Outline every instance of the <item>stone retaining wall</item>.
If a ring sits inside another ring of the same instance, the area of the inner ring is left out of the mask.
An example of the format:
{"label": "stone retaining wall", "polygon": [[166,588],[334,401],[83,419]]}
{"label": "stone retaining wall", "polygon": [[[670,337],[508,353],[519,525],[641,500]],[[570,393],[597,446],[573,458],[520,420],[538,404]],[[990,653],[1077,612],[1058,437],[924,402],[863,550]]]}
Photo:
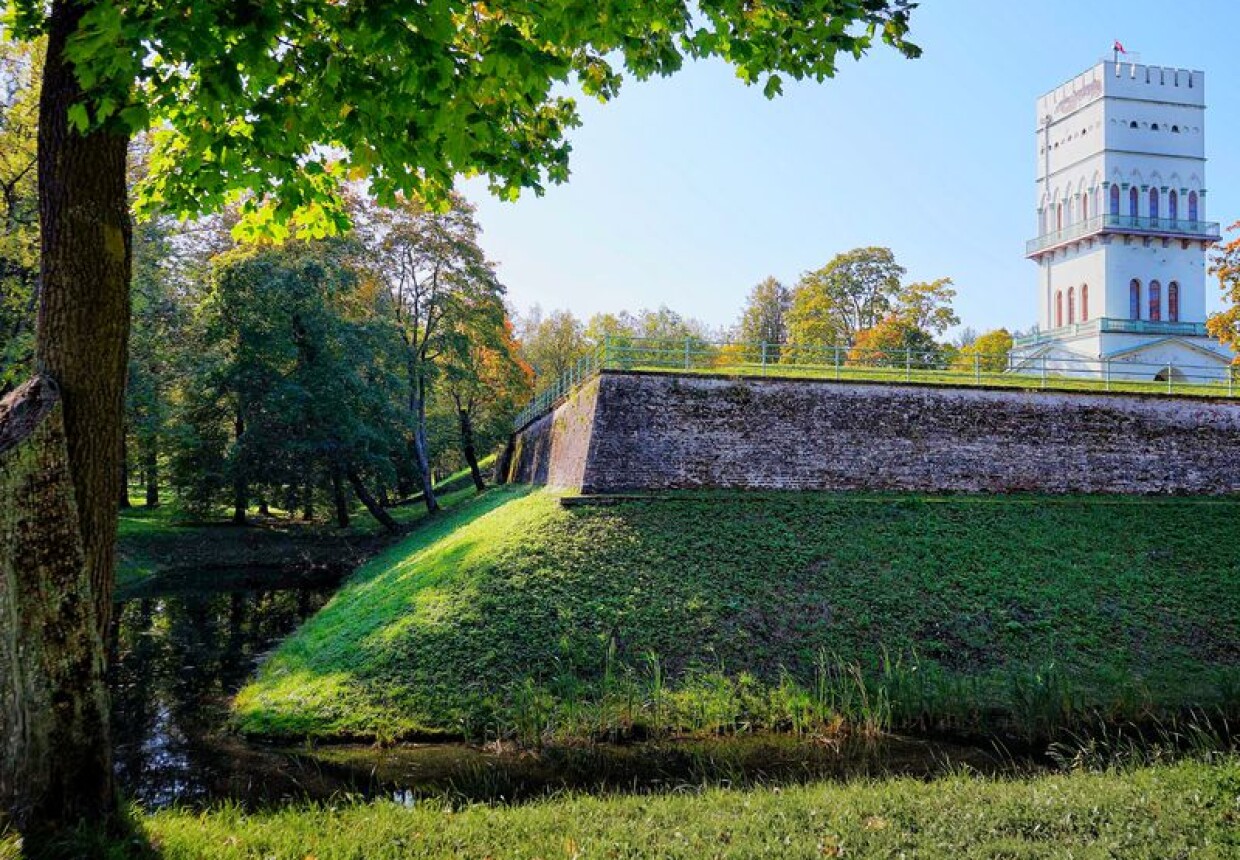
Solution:
{"label": "stone retaining wall", "polygon": [[1177,493],[1216,494],[1240,492],[1240,403],[1196,398],[775,379],[733,379],[607,371],[555,411],[517,434],[509,479],[571,489],[590,494],[687,488],[820,489],[1077,493]]}

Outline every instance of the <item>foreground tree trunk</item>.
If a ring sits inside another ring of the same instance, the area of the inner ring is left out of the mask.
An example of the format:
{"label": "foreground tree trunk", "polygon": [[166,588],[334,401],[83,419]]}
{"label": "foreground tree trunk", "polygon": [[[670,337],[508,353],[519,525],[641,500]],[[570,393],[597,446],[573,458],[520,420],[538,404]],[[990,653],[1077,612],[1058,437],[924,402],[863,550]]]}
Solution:
{"label": "foreground tree trunk", "polygon": [[39,375],[0,401],[0,515],[0,744],[0,813],[8,814],[25,835],[30,855],[37,855],[40,842],[81,821],[106,825],[114,813],[103,636],[97,627],[94,588],[86,560],[65,435],[64,412],[56,385],[48,378]]}
{"label": "foreground tree trunk", "polygon": [[15,786],[26,798],[18,810],[27,833],[44,832],[78,824],[115,824],[116,818],[102,644],[111,619],[129,322],[131,232],[126,195],[126,136],[109,131],[75,132],[68,124],[68,109],[84,97],[64,50],[90,4],[53,0],[50,9],[38,135],[41,294],[37,326],[36,366],[41,375],[35,386],[59,393],[60,402],[23,442],[10,447],[7,457],[0,556],[4,558],[8,610],[0,622],[0,638],[24,646],[20,670],[3,671],[5,769],[34,775]]}
{"label": "foreground tree trunk", "polygon": [[355,494],[367,509],[370,514],[389,532],[396,532],[399,527],[397,523],[384,507],[376,501],[369,491],[356,468],[350,465],[347,470],[347,476]]}
{"label": "foreground tree trunk", "polygon": [[471,476],[477,492],[483,492],[486,488],[478,463],[471,417],[467,409],[458,409],[459,427],[463,453],[471,472]]}

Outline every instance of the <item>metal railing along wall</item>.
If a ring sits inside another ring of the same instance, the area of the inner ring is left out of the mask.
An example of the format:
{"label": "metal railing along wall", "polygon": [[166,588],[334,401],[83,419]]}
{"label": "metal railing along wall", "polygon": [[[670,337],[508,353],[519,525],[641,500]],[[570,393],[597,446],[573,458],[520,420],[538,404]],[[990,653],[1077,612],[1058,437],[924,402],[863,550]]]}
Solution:
{"label": "metal railing along wall", "polygon": [[888,349],[784,343],[719,343],[690,338],[608,338],[536,395],[514,420],[517,430],[552,410],[564,399],[603,370],[717,374],[733,376],[796,378],[1049,389],[1073,391],[1110,391],[1228,397],[1235,394],[1240,367],[1222,364],[1190,364],[1050,356],[1022,357],[1007,353],[981,353],[936,345]]}

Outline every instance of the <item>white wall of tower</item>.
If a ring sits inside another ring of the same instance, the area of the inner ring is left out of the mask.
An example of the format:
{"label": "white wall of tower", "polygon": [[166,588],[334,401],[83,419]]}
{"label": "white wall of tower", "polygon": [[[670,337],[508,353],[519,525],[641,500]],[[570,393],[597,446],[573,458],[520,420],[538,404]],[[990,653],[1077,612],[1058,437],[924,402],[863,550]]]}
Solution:
{"label": "white wall of tower", "polygon": [[[1135,214],[1141,218],[1171,219],[1174,199],[1176,221],[1207,220],[1204,144],[1204,75],[1200,72],[1127,63],[1102,62],[1037,100],[1037,235],[1050,234],[1104,214],[1131,215],[1135,188]],[[1150,319],[1149,283],[1158,283],[1160,320],[1169,320],[1169,284],[1177,284],[1179,303],[1177,320],[1195,322],[1205,321],[1206,246],[1199,241],[1106,236],[1068,245],[1040,259],[1038,285],[1040,326],[1051,329],[1068,322],[1067,294],[1073,292],[1073,323],[1102,316],[1126,319],[1132,316],[1130,285],[1134,278],[1141,284],[1138,319]],[[1088,308],[1081,308],[1081,287],[1088,288]]]}

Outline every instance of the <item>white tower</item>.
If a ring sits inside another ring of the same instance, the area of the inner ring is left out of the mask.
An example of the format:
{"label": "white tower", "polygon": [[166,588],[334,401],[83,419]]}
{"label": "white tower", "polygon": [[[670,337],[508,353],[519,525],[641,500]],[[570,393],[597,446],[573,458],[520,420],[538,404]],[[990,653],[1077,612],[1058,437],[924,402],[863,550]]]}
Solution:
{"label": "white tower", "polygon": [[1105,365],[1120,367],[1119,376],[1154,378],[1170,367],[1175,378],[1216,378],[1231,359],[1231,353],[1205,334],[1205,291],[1208,248],[1219,239],[1219,224],[1206,220],[1204,73],[1105,60],[1038,99],[1036,136],[1038,237],[1028,243],[1027,256],[1038,264],[1039,325],[1033,335],[1017,339],[1015,355],[1018,364],[1051,363],[1058,372],[1094,375]]}

